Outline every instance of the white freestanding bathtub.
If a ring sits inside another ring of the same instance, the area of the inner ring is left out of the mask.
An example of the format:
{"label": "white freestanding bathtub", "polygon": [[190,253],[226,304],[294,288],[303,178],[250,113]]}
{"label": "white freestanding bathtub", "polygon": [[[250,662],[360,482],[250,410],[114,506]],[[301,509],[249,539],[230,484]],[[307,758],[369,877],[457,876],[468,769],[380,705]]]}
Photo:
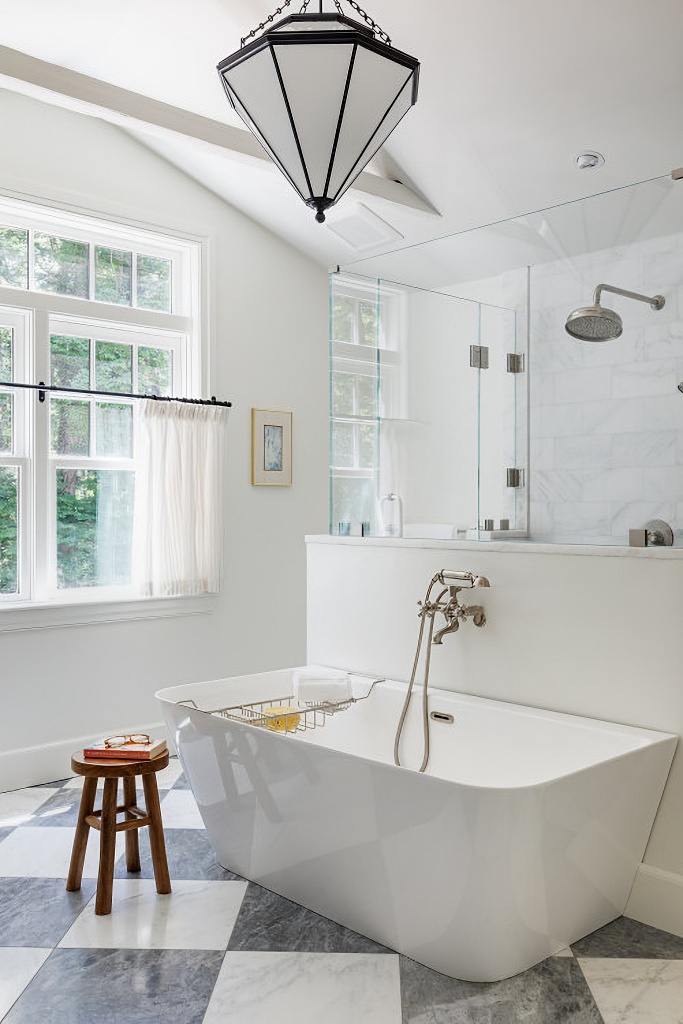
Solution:
{"label": "white freestanding bathtub", "polygon": [[[446,975],[470,981],[494,981],[518,973],[622,914],[640,864],[678,739],[671,735],[432,689],[429,708],[455,719],[431,722],[431,757],[426,774],[393,765],[393,738],[406,690],[402,683],[378,682],[370,696],[304,733],[280,733],[206,713],[244,702],[271,701],[292,693],[292,669],[166,688],[157,694],[219,862],[223,866]],[[408,765],[421,763],[420,697],[415,695],[404,732],[401,759]],[[371,680],[354,676],[354,694],[366,694]]]}

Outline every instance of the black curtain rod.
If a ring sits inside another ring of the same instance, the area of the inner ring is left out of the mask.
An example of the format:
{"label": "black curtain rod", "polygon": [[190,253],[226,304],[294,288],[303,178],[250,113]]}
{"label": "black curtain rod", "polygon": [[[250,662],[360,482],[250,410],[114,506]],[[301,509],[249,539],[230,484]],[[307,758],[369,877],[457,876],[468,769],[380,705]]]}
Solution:
{"label": "black curtain rod", "polygon": [[180,397],[172,397],[131,393],[72,388],[47,385],[42,381],[37,384],[10,382],[0,381],[0,388],[15,388],[37,390],[40,402],[45,402],[46,392],[54,392],[106,397],[118,397],[130,399],[144,399],[202,405],[211,405],[232,408],[232,402],[226,401],[217,401],[214,395],[211,399],[196,399]]}

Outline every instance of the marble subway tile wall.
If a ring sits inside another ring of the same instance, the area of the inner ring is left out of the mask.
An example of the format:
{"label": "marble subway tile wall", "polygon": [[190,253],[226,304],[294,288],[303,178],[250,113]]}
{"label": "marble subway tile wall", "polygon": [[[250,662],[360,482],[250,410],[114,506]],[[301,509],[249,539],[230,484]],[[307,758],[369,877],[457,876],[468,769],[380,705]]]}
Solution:
{"label": "marble subway tile wall", "polygon": [[[530,502],[531,536],[538,541],[601,544],[627,544],[629,528],[642,528],[648,519],[662,518],[674,528],[677,544],[683,543],[683,398],[676,386],[683,378],[683,235],[679,234],[535,266],[531,271],[530,354]],[[618,311],[625,327],[621,338],[599,344],[576,341],[565,332],[564,325],[570,310],[592,304],[594,289],[601,282],[649,295],[664,294],[667,303],[662,311],[653,311],[648,305],[604,292],[601,304]]]}

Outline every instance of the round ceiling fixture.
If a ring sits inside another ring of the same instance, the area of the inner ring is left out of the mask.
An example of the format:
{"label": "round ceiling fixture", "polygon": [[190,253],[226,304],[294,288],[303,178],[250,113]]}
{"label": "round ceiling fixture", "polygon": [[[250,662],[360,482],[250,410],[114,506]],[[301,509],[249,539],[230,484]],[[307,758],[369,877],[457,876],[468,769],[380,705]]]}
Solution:
{"label": "round ceiling fixture", "polygon": [[573,158],[574,165],[580,170],[596,170],[603,166],[605,162],[604,156],[596,151],[586,151],[578,154]]}

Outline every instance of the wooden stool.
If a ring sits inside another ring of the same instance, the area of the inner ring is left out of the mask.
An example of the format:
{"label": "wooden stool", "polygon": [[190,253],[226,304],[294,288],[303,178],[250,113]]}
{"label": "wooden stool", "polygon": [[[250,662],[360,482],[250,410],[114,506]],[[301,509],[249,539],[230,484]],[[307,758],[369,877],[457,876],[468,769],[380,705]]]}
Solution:
{"label": "wooden stool", "polygon": [[[136,872],[141,870],[137,829],[148,826],[152,860],[157,892],[164,895],[171,892],[158,791],[155,773],[166,767],[169,762],[168,750],[154,758],[144,760],[102,759],[84,758],[82,752],[75,752],[71,759],[71,768],[75,773],[85,777],[66,887],[67,891],[80,890],[87,843],[91,827],[100,830],[100,856],[95,908],[95,914],[104,915],[111,913],[116,832],[125,831],[126,866],[128,871]],[[142,776],[146,810],[136,807],[135,776]],[[101,810],[93,811],[98,778],[104,778],[104,790]],[[123,805],[117,806],[118,779],[123,779]],[[124,812],[124,821],[117,822],[118,812]]]}

